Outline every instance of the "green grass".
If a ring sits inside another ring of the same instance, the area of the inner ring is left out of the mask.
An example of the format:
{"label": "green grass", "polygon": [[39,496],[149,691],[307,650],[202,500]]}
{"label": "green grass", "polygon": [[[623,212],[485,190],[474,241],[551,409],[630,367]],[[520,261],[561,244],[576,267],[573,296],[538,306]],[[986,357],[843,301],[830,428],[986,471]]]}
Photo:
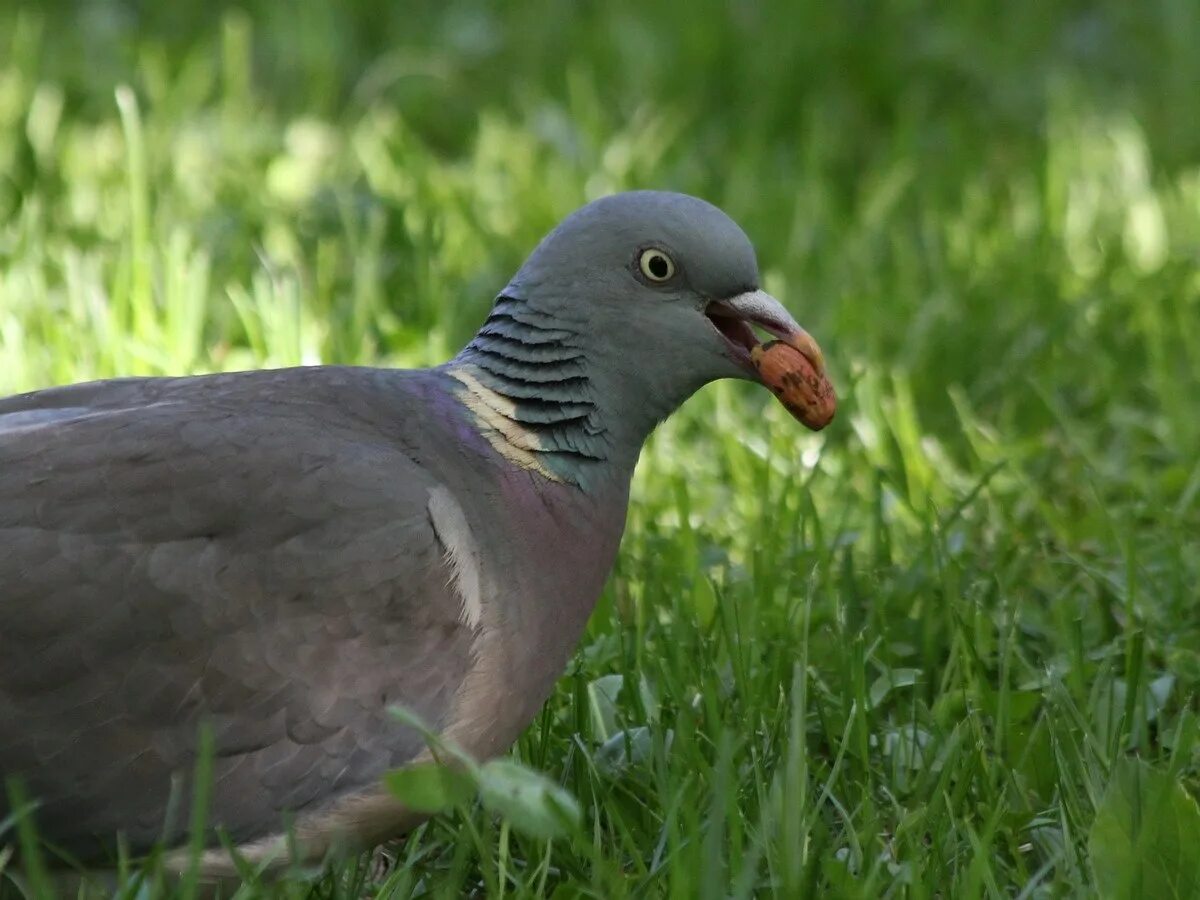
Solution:
{"label": "green grass", "polygon": [[764,391],[728,383],[707,388],[655,434],[641,461],[621,557],[574,662],[515,752],[579,799],[584,826],[574,839],[533,840],[479,809],[437,818],[380,858],[355,860],[316,881],[244,889],[242,896],[393,897],[1061,897],[1097,890],[1091,829],[1113,775],[1136,756],[1194,793],[1200,781],[1195,695],[1200,682],[1200,69],[1200,9],[1190,0],[1078,3],[723,3],[719,2],[492,4],[249,4],[214,15],[211,4],[51,3],[20,10],[0,4],[0,394],[89,378],[327,362],[422,365],[444,360],[468,338],[496,292],[548,226],[589,198],[628,187],[663,187],[699,193],[728,209],[756,241],[767,285],[822,342],[843,402],[835,425],[817,437],[801,431]]}

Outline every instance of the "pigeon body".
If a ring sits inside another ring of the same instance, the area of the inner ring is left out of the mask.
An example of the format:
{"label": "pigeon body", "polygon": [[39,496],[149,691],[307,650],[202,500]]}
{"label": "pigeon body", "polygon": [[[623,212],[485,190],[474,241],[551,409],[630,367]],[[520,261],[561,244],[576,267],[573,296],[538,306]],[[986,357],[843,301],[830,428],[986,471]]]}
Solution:
{"label": "pigeon body", "polygon": [[[214,760],[210,817],[251,859],[280,858],[286,817],[292,820],[299,855],[313,860],[339,846],[361,848],[421,821],[381,788],[381,773],[423,758],[424,741],[387,712],[403,705],[479,759],[502,753],[536,714],[567,662],[611,567],[624,525],[630,477],[642,444],[653,427],[701,385],[718,377],[753,378],[751,321],[787,340],[820,366],[819,349],[780,306],[758,290],[754,252],[741,230],[715,207],[683,195],[639,191],[598,201],[577,212],[546,238],[498,298],[480,332],[455,359],[436,369],[410,371],[330,366],[177,378],[124,379],[61,387],[0,400],[0,775],[19,778],[34,799],[40,836],[79,860],[94,861],[120,832],[136,853],[185,840],[190,779],[201,724],[212,729]],[[230,871],[222,851],[212,850],[209,870]],[[173,791],[181,804],[169,820]]]}
{"label": "pigeon body", "polygon": [[483,758],[504,750],[535,713],[565,663],[614,555],[624,511],[622,485],[590,495],[505,464],[480,436],[445,374],[325,367],[190,378],[120,381],[41,392],[0,403],[0,529],[4,578],[0,598],[0,772],[21,775],[40,802],[39,831],[75,856],[92,858],[99,838],[124,830],[134,850],[183,838],[186,817],[164,832],[163,816],[173,777],[190,776],[200,720],[212,723],[215,742],[213,817],[238,842],[279,832],[284,811],[331,810],[328,800],[373,792],[383,771],[417,758],[424,744],[387,715],[388,705],[403,704]]}

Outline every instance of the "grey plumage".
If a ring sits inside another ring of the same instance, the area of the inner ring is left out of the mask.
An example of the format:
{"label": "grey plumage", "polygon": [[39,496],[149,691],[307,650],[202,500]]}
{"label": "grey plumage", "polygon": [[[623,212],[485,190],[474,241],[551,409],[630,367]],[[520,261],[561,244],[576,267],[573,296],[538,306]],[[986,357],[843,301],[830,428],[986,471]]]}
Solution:
{"label": "grey plumage", "polygon": [[[4,559],[0,636],[0,771],[22,774],[41,801],[39,827],[74,854],[92,855],[91,837],[125,829],[137,849],[161,835],[164,794],[172,773],[189,773],[201,710],[213,723],[217,755],[214,817],[239,841],[278,829],[282,810],[302,811],[325,794],[357,788],[420,751],[417,740],[387,722],[385,704],[402,700],[437,725],[444,725],[450,700],[465,675],[470,643],[426,509],[434,475],[416,460],[430,453],[397,427],[419,415],[407,393],[387,390],[384,372],[316,369],[168,381],[138,381],[72,388],[0,403],[0,530]],[[22,404],[89,404],[87,414],[29,425]],[[260,409],[252,418],[236,413],[248,404]]]}
{"label": "grey plumage", "polygon": [[[699,386],[718,377],[756,378],[739,334],[727,325],[743,306],[775,333],[809,338],[774,301],[757,291],[757,269],[751,244],[722,212],[692,197],[646,192],[607,198],[581,210],[546,238],[506,288],[476,338],[450,364],[421,371],[320,367],[187,378],[125,379],[52,389],[0,400],[0,775],[20,777],[40,803],[36,820],[43,836],[72,855],[94,860],[117,831],[138,851],[183,839],[186,817],[163,829],[172,785],[186,786],[201,722],[211,726],[216,752],[211,821],[253,853],[270,856],[285,813],[295,817],[302,856],[315,857],[339,844],[368,844],[417,820],[379,788],[380,773],[419,758],[424,744],[386,713],[391,703],[406,706],[481,759],[503,751],[534,716],[573,649],[615,556],[623,526],[632,467],[648,431]],[[648,244],[672,253],[679,271],[659,284],[639,275],[636,261]]]}

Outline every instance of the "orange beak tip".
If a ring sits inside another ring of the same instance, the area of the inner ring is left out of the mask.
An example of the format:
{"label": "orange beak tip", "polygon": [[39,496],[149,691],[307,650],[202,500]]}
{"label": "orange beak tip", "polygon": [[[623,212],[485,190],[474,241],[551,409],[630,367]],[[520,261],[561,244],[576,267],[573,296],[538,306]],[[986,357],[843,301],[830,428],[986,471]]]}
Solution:
{"label": "orange beak tip", "polygon": [[808,332],[802,330],[788,335],[784,338],[785,343],[797,350],[810,362],[818,375],[824,376],[826,368],[823,352],[815,340]]}

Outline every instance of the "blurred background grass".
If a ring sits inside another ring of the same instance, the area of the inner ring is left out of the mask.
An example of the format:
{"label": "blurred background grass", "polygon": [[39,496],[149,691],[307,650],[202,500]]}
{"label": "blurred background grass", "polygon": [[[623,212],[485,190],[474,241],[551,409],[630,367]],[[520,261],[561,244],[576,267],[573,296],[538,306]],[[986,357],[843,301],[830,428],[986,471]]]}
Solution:
{"label": "blurred background grass", "polygon": [[[844,401],[837,424],[821,436],[800,435],[766,396],[744,385],[708,388],[655,436],[638,475],[626,547],[579,659],[520,752],[576,791],[592,824],[592,848],[510,844],[484,817],[439,820],[406,845],[410,867],[381,881],[388,896],[468,890],[536,895],[789,896],[813,888],[846,895],[1058,895],[1095,888],[1087,841],[1115,767],[1135,754],[1195,784],[1194,693],[1200,680],[1200,415],[1200,52],[1200,8],[1191,0],[1068,2],[607,2],[394,4],[49,2],[27,7],[0,4],[0,393],[89,378],[322,362],[423,365],[445,360],[470,336],[498,290],[545,230],[588,198],[631,187],[671,188],[699,194],[727,209],[752,235],[770,288],[822,342]],[[631,733],[653,750],[606,743]],[[604,746],[621,765],[594,764]]]}

